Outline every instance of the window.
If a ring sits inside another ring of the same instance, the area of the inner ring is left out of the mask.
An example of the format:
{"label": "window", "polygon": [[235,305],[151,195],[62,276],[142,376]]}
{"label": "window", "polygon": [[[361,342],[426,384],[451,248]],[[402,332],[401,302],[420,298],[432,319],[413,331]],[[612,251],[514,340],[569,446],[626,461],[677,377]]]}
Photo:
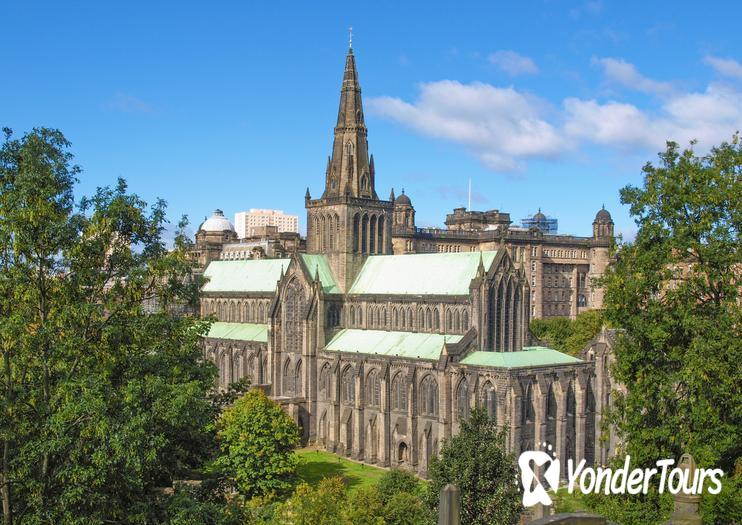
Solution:
{"label": "window", "polygon": [[482,389],[481,395],[480,406],[485,410],[487,414],[490,419],[495,420],[496,418],[496,392],[491,382],[487,381]]}
{"label": "window", "polygon": [[366,381],[366,402],[368,405],[377,407],[381,405],[381,388],[380,381],[377,370],[373,369],[368,375]]}
{"label": "window", "polygon": [[343,370],[341,381],[341,401],[346,404],[353,404],[355,401],[355,385],[353,369],[350,365]]}
{"label": "window", "polygon": [[459,421],[468,419],[470,410],[468,392],[468,387],[466,379],[462,379],[456,391],[456,397],[457,417]]}
{"label": "window", "polygon": [[438,413],[438,390],[436,381],[432,375],[427,375],[422,381],[420,385],[420,395],[419,406],[421,414],[436,416]]}
{"label": "window", "polygon": [[401,372],[398,372],[395,376],[392,382],[391,397],[391,404],[392,410],[407,411],[407,395],[406,382]]}

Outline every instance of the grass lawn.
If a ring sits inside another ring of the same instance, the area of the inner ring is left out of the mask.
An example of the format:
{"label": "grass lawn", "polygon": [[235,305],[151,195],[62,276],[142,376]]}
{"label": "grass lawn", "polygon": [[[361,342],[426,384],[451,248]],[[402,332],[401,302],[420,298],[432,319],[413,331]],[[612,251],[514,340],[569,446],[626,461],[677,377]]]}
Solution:
{"label": "grass lawn", "polygon": [[347,486],[350,490],[374,484],[387,470],[351,461],[331,453],[320,450],[305,448],[297,451],[300,461],[298,469],[299,477],[303,481],[313,485],[324,477],[339,475],[343,477]]}
{"label": "grass lawn", "polygon": [[580,511],[585,511],[590,512],[590,510],[582,499],[581,494],[577,492],[570,494],[566,487],[560,487],[556,493],[552,498],[554,501],[555,509],[557,513],[570,513]]}

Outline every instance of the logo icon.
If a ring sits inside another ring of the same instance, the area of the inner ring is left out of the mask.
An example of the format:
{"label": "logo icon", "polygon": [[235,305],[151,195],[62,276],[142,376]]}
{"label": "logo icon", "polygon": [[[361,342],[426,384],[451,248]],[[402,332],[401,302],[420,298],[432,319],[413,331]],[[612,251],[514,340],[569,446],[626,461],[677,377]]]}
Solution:
{"label": "logo icon", "polygon": [[522,452],[518,460],[518,464],[521,474],[521,482],[524,490],[522,502],[525,507],[530,507],[538,503],[548,506],[552,504],[552,500],[531,465],[532,462],[536,467],[546,467],[543,471],[543,477],[548,484],[550,489],[554,491],[558,488],[560,473],[560,461],[545,451],[533,450]]}

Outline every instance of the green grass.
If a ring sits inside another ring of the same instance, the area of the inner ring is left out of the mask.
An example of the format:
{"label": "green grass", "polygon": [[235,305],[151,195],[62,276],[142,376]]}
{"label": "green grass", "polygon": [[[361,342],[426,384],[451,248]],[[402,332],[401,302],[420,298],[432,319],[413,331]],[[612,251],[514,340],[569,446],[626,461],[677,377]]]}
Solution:
{"label": "green grass", "polygon": [[326,477],[338,475],[344,478],[346,484],[350,490],[375,484],[387,470],[347,460],[337,455],[325,451],[306,448],[298,450],[297,454],[300,459],[298,470],[300,480],[312,485]]}
{"label": "green grass", "polygon": [[590,512],[590,510],[582,499],[581,494],[577,491],[571,494],[567,491],[566,485],[565,487],[560,487],[556,493],[552,497],[554,501],[555,509],[557,513],[571,513],[581,511],[586,511]]}

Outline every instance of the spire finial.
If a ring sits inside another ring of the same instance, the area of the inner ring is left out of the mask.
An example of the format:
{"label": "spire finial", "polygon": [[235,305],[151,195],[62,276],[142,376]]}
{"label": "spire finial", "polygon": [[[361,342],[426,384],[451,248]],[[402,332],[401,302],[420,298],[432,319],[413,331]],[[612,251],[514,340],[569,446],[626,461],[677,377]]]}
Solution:
{"label": "spire finial", "polygon": [[351,25],[349,28],[349,50],[352,50],[352,36],[353,29]]}

